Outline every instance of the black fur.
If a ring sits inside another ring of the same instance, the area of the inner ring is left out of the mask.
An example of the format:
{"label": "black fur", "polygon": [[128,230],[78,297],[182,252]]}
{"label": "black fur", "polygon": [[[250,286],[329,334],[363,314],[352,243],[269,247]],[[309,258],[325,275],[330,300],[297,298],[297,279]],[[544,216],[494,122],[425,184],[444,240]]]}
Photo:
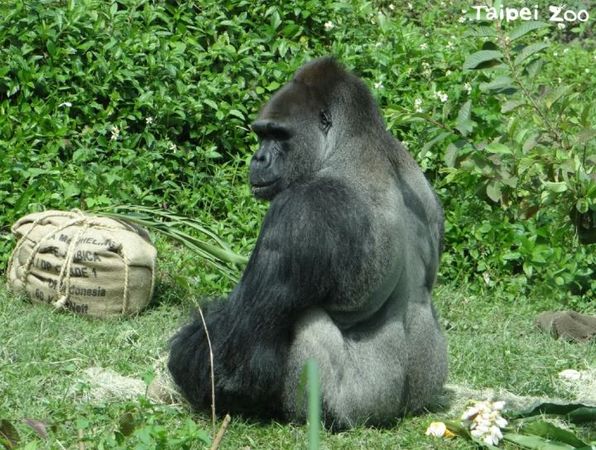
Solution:
{"label": "black fur", "polygon": [[[253,126],[262,143],[251,163],[250,179],[256,196],[272,202],[243,277],[228,298],[211,302],[204,311],[213,348],[217,411],[302,420],[305,412],[297,398],[299,371],[310,356],[319,362],[325,418],[339,426],[386,422],[407,411],[421,409],[442,388],[447,368],[445,344],[429,297],[438,267],[443,216],[439,203],[415,162],[385,130],[380,113],[364,84],[328,57],[310,63],[298,71],[295,78],[270,100]],[[168,366],[177,384],[195,409],[207,409],[211,403],[209,351],[202,321],[197,317],[173,338]]]}

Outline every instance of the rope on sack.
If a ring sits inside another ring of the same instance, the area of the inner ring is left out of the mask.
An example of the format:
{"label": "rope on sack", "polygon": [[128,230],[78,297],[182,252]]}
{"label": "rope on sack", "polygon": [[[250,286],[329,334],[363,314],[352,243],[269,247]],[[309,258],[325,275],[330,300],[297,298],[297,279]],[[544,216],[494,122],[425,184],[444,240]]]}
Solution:
{"label": "rope on sack", "polygon": [[[97,222],[94,216],[86,215],[78,209],[71,212],[59,212],[50,216],[46,215],[39,218],[32,222],[30,229],[21,237],[11,255],[7,273],[11,273],[15,258],[30,234],[39,223],[49,217],[72,217],[73,212],[79,216],[48,233],[35,244],[24,266],[19,278],[24,285],[29,274],[31,266],[42,244],[57,234],[69,227],[82,224],[82,228],[72,237],[65,255],[58,279],[58,290],[59,298],[51,304],[57,309],[64,309],[70,294],[71,270],[76,244],[83,236],[86,231],[92,226],[96,228],[115,232],[122,231],[122,228],[102,224]],[[129,305],[129,260],[122,247],[119,253],[123,261],[124,267],[124,280],[122,304],[122,312],[127,313]],[[153,260],[151,274],[151,285],[150,292],[152,296],[155,280],[155,263]],[[118,221],[129,230],[134,229],[129,225]]]}

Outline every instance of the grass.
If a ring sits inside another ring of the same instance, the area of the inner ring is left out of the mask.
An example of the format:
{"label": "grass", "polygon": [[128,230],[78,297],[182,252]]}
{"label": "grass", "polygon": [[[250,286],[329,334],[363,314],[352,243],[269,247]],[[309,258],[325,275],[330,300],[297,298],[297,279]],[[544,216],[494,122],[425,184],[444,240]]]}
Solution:
{"label": "grass", "polygon": [[[45,307],[31,304],[9,293],[4,285],[0,286],[0,419],[8,420],[19,432],[21,445],[28,449],[85,448],[192,449],[209,448],[201,438],[211,434],[210,414],[193,414],[185,407],[152,404],[148,399],[118,400],[95,404],[84,401],[82,395],[88,387],[81,380],[83,370],[91,366],[110,368],[123,375],[145,379],[151,378],[153,364],[166,350],[168,339],[187,316],[188,297],[203,294],[214,286],[177,288],[166,275],[177,264],[189,265],[183,254],[177,263],[172,255],[165,261],[157,294],[158,303],[137,317],[113,320],[92,320],[66,313],[56,313]],[[450,356],[450,381],[478,388],[504,388],[518,395],[554,396],[565,398],[570,394],[558,383],[557,373],[565,368],[585,369],[596,360],[596,344],[579,345],[555,340],[538,332],[532,324],[537,312],[558,307],[544,298],[530,298],[514,302],[499,298],[498,291],[482,297],[468,295],[468,289],[439,286],[434,297],[447,330]],[[403,419],[390,429],[361,428],[336,434],[322,432],[321,449],[466,449],[475,448],[463,440],[439,441],[425,436],[424,432],[430,421],[449,418],[437,413]],[[307,448],[307,427],[275,423],[257,423],[234,416],[220,448],[280,449]],[[22,421],[25,417],[48,423],[49,437],[44,440]]]}

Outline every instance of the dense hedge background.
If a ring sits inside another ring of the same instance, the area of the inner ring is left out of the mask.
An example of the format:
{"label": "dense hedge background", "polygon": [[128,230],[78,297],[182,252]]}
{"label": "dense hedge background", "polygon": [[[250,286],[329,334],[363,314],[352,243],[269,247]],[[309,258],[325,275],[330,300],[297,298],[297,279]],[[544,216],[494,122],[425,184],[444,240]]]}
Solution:
{"label": "dense hedge background", "polygon": [[[594,169],[594,55],[593,20],[558,27],[551,23],[519,31],[519,23],[475,22],[469,2],[437,2],[432,9],[423,1],[260,1],[18,0],[0,3],[0,270],[4,270],[14,242],[8,229],[15,220],[28,212],[52,208],[94,209],[121,204],[153,206],[199,218],[241,253],[249,253],[267,205],[253,200],[246,185],[247,162],[257,143],[248,126],[265,100],[288,79],[296,68],[313,57],[332,53],[367,82],[382,107],[390,130],[406,144],[438,191],[446,211],[446,248],[441,271],[441,283],[464,283],[482,292],[500,286],[511,297],[521,297],[536,289],[549,296],[560,296],[568,304],[591,302],[596,287],[594,246],[580,245],[571,217],[581,217],[588,232],[594,225],[596,191]],[[193,268],[185,265],[180,273],[193,275]],[[547,2],[536,2],[547,13]],[[568,7],[585,8],[580,2]]]}

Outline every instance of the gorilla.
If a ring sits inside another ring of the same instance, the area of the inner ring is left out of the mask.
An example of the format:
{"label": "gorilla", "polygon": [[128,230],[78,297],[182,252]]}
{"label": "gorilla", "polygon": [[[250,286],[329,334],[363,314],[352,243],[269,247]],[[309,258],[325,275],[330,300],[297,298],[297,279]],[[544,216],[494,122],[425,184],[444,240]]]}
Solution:
{"label": "gorilla", "polygon": [[[442,207],[417,163],[387,131],[381,114],[365,84],[329,56],[309,62],[269,100],[252,126],[261,143],[250,164],[250,184],[255,197],[271,201],[257,241],[241,280],[226,299],[212,300],[203,311],[212,346],[216,405],[217,411],[303,422],[306,414],[300,378],[305,362],[311,357],[319,364],[323,415],[327,425],[343,429],[364,424],[376,425],[389,424],[403,414],[416,412],[431,404],[434,396],[441,391],[447,375],[447,347],[430,297],[439,263],[443,230]],[[209,347],[202,320],[197,317],[172,338],[168,366],[174,380],[187,400],[197,409],[207,409],[212,404]]]}

